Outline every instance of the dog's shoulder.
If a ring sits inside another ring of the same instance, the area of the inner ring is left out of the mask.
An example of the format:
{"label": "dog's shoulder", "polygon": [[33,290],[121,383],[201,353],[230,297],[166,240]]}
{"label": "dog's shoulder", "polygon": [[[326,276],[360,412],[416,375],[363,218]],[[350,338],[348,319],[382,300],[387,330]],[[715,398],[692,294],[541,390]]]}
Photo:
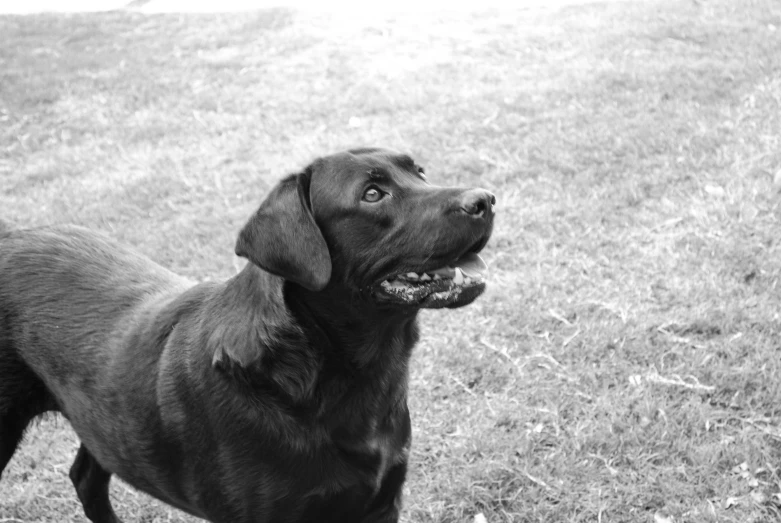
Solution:
{"label": "dog's shoulder", "polygon": [[198,315],[198,324],[194,327],[201,335],[207,349],[213,358],[213,365],[231,373],[235,370],[274,387],[290,401],[296,403],[310,399],[321,362],[321,355],[314,349],[313,340],[305,331],[297,318],[289,309],[284,296],[284,281],[249,264],[246,268],[233,278],[213,288],[205,295],[203,306]]}

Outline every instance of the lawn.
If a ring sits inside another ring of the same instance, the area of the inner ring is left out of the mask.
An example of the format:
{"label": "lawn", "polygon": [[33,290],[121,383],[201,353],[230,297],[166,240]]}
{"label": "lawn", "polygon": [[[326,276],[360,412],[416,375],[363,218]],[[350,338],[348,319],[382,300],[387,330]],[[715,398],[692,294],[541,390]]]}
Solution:
{"label": "lawn", "polygon": [[[132,12],[0,17],[0,217],[24,226],[72,222],[103,230],[180,273],[199,280],[227,278],[244,262],[232,255],[236,232],[277,179],[323,154],[358,145],[384,145],[412,153],[434,183],[483,186],[497,194],[496,231],[483,256],[491,268],[490,290],[470,308],[422,313],[423,337],[413,356],[410,397],[414,437],[404,523],[468,523],[481,512],[488,522],[763,522],[781,519],[781,46],[781,4],[776,0],[672,0],[504,10],[413,13],[400,16],[326,15],[280,9],[229,15],[143,15]],[[67,474],[78,443],[65,421],[53,417],[33,428],[0,483],[0,522],[86,522]],[[192,522],[190,518],[114,481],[111,494],[118,514],[128,522]]]}

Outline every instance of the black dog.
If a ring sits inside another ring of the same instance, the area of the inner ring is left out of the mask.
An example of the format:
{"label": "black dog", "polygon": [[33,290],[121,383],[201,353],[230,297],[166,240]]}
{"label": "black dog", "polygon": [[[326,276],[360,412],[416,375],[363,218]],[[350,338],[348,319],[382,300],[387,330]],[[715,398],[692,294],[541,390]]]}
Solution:
{"label": "black dog", "polygon": [[319,159],[299,174],[288,176],[272,191],[240,233],[235,253],[251,260],[239,274],[224,283],[193,284],[101,235],[75,226],[21,230],[0,229],[0,472],[8,464],[30,420],[47,411],[59,411],[69,420],[82,442],[70,475],[88,518],[97,523],[119,523],[108,498],[109,476],[116,474],[133,486],[191,514],[215,522],[397,522],[410,442],[410,422],[406,399],[408,358],[418,336],[416,317],[419,308],[460,307],[473,301],[484,289],[484,264],[476,253],[484,247],[492,230],[494,196],[484,190],[435,187],[427,183],[422,169],[407,156],[380,149],[358,149]]}

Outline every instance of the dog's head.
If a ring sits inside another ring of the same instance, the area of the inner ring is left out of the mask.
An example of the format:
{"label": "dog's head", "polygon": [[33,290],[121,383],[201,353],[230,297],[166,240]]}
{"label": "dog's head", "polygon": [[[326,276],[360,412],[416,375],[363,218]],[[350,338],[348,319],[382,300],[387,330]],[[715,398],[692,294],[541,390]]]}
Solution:
{"label": "dog's head", "polygon": [[460,307],[471,302],[485,290],[486,266],[478,254],[488,241],[492,230],[495,198],[487,190],[437,187],[428,183],[423,169],[408,156],[384,149],[357,149],[318,159],[301,173],[287,177],[272,191],[240,233],[235,252],[265,270],[312,291],[346,289],[384,306],[406,308]]}

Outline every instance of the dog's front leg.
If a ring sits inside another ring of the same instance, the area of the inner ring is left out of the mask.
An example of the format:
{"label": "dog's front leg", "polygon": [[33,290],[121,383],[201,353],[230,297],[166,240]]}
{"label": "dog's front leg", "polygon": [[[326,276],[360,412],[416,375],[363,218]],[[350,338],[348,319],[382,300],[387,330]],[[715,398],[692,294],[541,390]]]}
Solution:
{"label": "dog's front leg", "polygon": [[406,461],[392,467],[384,478],[380,490],[372,504],[368,513],[361,521],[361,523],[398,523],[402,502],[402,488],[405,480],[407,468]]}
{"label": "dog's front leg", "polygon": [[108,489],[111,473],[102,468],[82,443],[79,449],[75,460],[70,470],[69,475],[74,485],[86,515],[93,523],[122,523],[111,508]]}
{"label": "dog's front leg", "polygon": [[400,515],[401,503],[400,494],[392,503],[380,508],[376,509],[365,516],[360,521],[360,523],[398,523]]}
{"label": "dog's front leg", "polygon": [[361,520],[361,523],[398,523],[399,519],[399,509],[398,505],[393,507],[388,507],[380,512],[374,512]]}

